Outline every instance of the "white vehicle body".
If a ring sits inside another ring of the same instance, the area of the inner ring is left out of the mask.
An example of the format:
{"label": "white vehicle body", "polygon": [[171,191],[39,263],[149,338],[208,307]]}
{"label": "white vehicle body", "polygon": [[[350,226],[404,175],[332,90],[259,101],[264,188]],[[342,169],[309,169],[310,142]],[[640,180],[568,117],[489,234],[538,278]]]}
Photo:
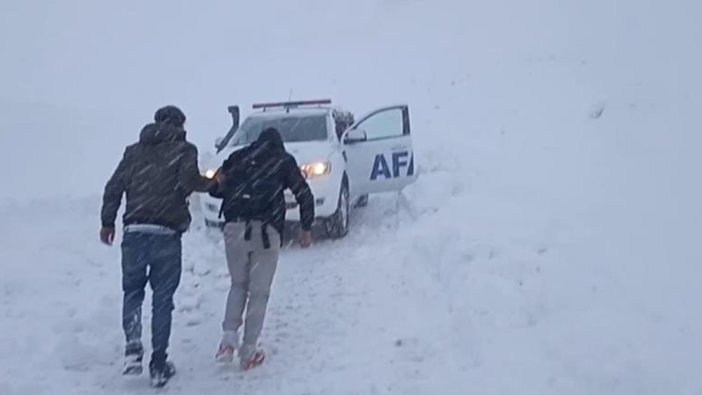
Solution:
{"label": "white vehicle body", "polygon": [[[208,169],[210,174],[233,152],[249,144],[266,127],[279,122],[297,125],[314,119],[316,129],[323,125],[324,132],[314,132],[314,139],[306,139],[301,135],[300,128],[287,130],[280,127],[286,150],[294,156],[301,168],[318,170],[304,172],[314,196],[316,225],[327,224],[334,218],[342,219],[348,226],[348,213],[351,206],[371,193],[399,191],[416,179],[409,123],[409,111],[407,106],[401,105],[382,108],[370,113],[339,134],[333,108],[320,106],[311,108],[286,107],[281,109],[266,109],[248,116],[245,122],[230,136],[230,140],[213,159]],[[203,195],[202,202],[204,215],[208,226],[222,226],[223,220],[219,215],[221,200]],[[287,209],[286,221],[299,222],[299,208],[291,192],[286,190],[285,195]],[[259,124],[263,127],[251,129]]]}

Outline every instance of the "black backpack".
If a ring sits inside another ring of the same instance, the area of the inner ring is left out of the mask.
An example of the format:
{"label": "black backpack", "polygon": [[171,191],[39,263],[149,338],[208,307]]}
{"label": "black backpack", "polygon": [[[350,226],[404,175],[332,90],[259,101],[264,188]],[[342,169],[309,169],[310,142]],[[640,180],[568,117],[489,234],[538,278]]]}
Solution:
{"label": "black backpack", "polygon": [[269,155],[261,155],[261,151],[254,145],[243,149],[238,155],[234,155],[229,159],[224,171],[225,181],[221,188],[223,199],[220,214],[226,212],[229,217],[245,220],[259,220],[266,221],[274,207],[276,196],[280,191],[280,183],[277,179],[277,160]]}

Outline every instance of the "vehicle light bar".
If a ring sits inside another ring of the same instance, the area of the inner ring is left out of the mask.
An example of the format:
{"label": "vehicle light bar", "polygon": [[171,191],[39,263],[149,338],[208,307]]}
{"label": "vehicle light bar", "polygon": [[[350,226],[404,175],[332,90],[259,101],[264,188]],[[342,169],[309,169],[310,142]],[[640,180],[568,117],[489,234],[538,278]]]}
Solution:
{"label": "vehicle light bar", "polygon": [[280,107],[287,108],[297,107],[301,106],[322,105],[328,105],[332,104],[331,99],[322,99],[320,100],[294,101],[286,102],[261,103],[253,104],[253,109],[263,109]]}

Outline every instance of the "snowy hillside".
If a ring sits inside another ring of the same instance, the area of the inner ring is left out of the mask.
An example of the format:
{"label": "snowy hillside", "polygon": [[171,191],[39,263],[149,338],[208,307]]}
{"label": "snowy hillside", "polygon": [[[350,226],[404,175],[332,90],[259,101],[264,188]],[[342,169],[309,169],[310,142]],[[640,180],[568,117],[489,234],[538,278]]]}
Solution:
{"label": "snowy hillside", "polygon": [[394,102],[409,102],[420,178],[399,205],[396,196],[376,196],[353,219],[351,234],[341,242],[321,241],[312,250],[288,249],[280,260],[263,341],[271,356],[265,367],[246,374],[213,364],[228,281],[220,238],[198,225],[184,238],[184,278],[177,294],[171,355],[180,369],[167,391],[174,394],[701,394],[702,321],[699,317],[702,208],[702,128],[701,25],[702,5],[692,0],[497,1],[395,0],[268,2],[238,8],[226,2],[128,2],[105,13],[104,5],[84,0],[42,6],[14,0],[0,5],[0,33],[15,40],[0,43],[8,61],[0,65],[0,164],[5,170],[0,195],[0,394],[97,394],[152,393],[145,378],[124,380],[120,373],[122,345],[119,249],[97,244],[99,193],[123,150],[158,105],[174,102],[188,113],[189,136],[204,153],[228,126],[226,104],[276,99],[328,97],[358,113]]}

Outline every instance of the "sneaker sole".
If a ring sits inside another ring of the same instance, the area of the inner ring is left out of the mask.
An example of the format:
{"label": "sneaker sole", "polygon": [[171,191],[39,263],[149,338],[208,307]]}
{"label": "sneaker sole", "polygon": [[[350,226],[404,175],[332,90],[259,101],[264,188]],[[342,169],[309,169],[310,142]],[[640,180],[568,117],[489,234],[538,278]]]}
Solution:
{"label": "sneaker sole", "polygon": [[265,359],[265,354],[260,353],[262,354],[255,355],[253,359],[248,361],[242,365],[242,370],[247,371],[251,370],[260,366],[264,363]]}
{"label": "sneaker sole", "polygon": [[233,355],[220,356],[215,358],[215,361],[218,363],[224,364],[231,363],[234,361],[234,355],[232,354]]}
{"label": "sneaker sole", "polygon": [[130,367],[126,367],[123,371],[123,375],[128,376],[132,376],[141,375],[143,372],[143,367],[141,366],[128,366]]}
{"label": "sneaker sole", "polygon": [[221,347],[215,356],[215,361],[218,363],[232,363],[234,359],[234,356],[237,351],[236,347],[223,347],[219,346]]}
{"label": "sneaker sole", "polygon": [[168,364],[170,371],[168,374],[164,373],[160,373],[151,376],[151,386],[155,388],[161,388],[165,386],[170,380],[172,378],[176,375],[176,368],[172,363],[168,362]]}
{"label": "sneaker sole", "polygon": [[170,379],[164,378],[152,378],[151,381],[151,386],[155,388],[161,388],[165,387],[169,380]]}

